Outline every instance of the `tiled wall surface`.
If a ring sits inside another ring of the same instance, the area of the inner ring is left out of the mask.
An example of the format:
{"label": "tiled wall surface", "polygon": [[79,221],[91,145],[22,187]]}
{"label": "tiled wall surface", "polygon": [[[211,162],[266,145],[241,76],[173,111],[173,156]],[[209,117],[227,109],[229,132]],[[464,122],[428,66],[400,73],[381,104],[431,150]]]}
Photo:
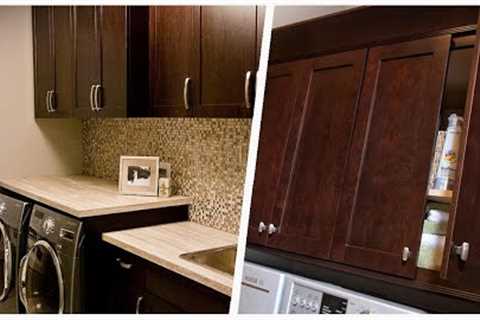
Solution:
{"label": "tiled wall surface", "polygon": [[180,118],[161,118],[159,119],[97,119],[84,121],[82,128],[82,142],[84,151],[83,168],[84,174],[114,180],[118,179],[119,161],[120,155],[143,156],[159,156],[161,161],[171,162],[172,167],[172,177],[177,193],[194,197],[194,203],[190,211],[190,220],[232,233],[238,233],[251,122],[247,119],[202,119]]}

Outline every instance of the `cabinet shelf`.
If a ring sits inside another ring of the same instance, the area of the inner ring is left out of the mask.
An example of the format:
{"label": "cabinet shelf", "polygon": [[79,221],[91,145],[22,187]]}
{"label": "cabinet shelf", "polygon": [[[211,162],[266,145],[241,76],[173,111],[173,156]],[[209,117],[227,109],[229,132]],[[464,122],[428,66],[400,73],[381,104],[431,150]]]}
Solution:
{"label": "cabinet shelf", "polygon": [[453,192],[449,190],[430,189],[428,192],[427,197],[428,200],[442,203],[451,204],[452,202],[453,196]]}

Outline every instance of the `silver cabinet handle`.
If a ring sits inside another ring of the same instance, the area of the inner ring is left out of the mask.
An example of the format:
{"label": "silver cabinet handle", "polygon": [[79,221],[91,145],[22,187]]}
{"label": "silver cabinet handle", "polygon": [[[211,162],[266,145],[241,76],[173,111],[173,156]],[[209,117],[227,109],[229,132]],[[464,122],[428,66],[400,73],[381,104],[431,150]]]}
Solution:
{"label": "silver cabinet handle", "polygon": [[278,230],[278,228],[273,224],[269,224],[268,227],[268,234],[270,235],[277,232]]}
{"label": "silver cabinet handle", "polygon": [[460,245],[456,245],[453,247],[454,251],[455,254],[458,255],[461,261],[465,262],[468,260],[469,252],[469,244],[468,242],[464,242]]}
{"label": "silver cabinet handle", "polygon": [[96,86],[97,85],[91,85],[90,92],[90,104],[91,110],[95,112],[96,110],[94,104],[94,90]]}
{"label": "silver cabinet handle", "polygon": [[191,79],[190,77],[186,77],[184,83],[184,89],[183,93],[184,97],[184,106],[186,110],[188,110],[190,109],[189,98],[189,89],[191,81]]}
{"label": "silver cabinet handle", "polygon": [[99,112],[100,111],[102,110],[100,95],[101,93],[101,85],[97,84],[95,87],[94,96],[94,103],[95,111]]}
{"label": "silver cabinet handle", "polygon": [[50,113],[51,112],[50,103],[50,91],[47,91],[46,94],[45,102],[47,111],[48,112]]}
{"label": "silver cabinet handle", "polygon": [[258,232],[261,233],[267,229],[267,226],[263,223],[265,222],[260,222],[258,228]]}
{"label": "silver cabinet handle", "polygon": [[137,299],[136,304],[136,314],[140,314],[141,304],[144,298],[143,296],[139,296]]}
{"label": "silver cabinet handle", "polygon": [[50,100],[50,109],[52,113],[55,112],[56,112],[55,99],[54,100],[55,92],[56,91],[52,90],[50,92],[49,102]]}
{"label": "silver cabinet handle", "polygon": [[121,260],[121,258],[117,258],[116,260],[123,269],[127,269],[127,270],[131,269],[133,265],[129,263],[126,263]]}
{"label": "silver cabinet handle", "polygon": [[408,247],[404,247],[403,249],[401,258],[403,262],[409,261],[407,260],[410,258],[411,254],[411,252],[409,248]]}
{"label": "silver cabinet handle", "polygon": [[247,71],[245,77],[244,93],[245,105],[247,109],[249,109],[251,108],[250,95],[251,77],[252,73],[251,71]]}

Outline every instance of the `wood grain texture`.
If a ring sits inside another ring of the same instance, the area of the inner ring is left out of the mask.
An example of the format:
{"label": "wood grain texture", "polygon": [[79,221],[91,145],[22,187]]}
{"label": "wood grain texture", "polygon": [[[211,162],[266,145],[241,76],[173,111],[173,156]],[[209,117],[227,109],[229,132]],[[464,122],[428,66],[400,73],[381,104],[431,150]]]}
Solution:
{"label": "wood grain texture", "polygon": [[74,12],[75,34],[75,64],[76,102],[74,110],[74,116],[82,118],[94,116],[91,109],[90,100],[91,85],[101,84],[101,45],[98,22],[99,17],[98,12],[98,7],[92,6],[75,6]]}
{"label": "wood grain texture", "polygon": [[[299,139],[296,145],[294,165],[288,185],[281,185],[288,190],[285,203],[277,202],[271,221],[279,228],[278,232],[270,236],[267,242],[267,246],[320,258],[328,258],[334,233],[337,214],[342,194],[345,168],[347,163],[350,145],[357,112],[357,107],[366,58],[367,50],[358,50],[304,61],[307,82],[303,84],[308,90],[303,103],[303,113]],[[289,170],[283,170],[282,174],[290,174]]]}
{"label": "wood grain texture", "polygon": [[53,12],[53,40],[54,38],[53,48],[55,76],[54,99],[54,106],[56,111],[50,114],[51,117],[60,118],[67,118],[71,116],[75,101],[74,88],[75,90],[74,75],[74,51],[73,28],[73,8],[65,6],[55,6],[50,8]]}
{"label": "wood grain texture", "polygon": [[99,16],[99,33],[101,41],[101,60],[100,64],[101,68],[102,88],[100,98],[102,110],[96,114],[97,116],[110,117],[125,117],[127,114],[127,7],[121,6],[103,6],[98,8]]}
{"label": "wood grain texture", "polygon": [[55,85],[55,64],[53,52],[53,41],[51,21],[51,17],[52,13],[49,7],[40,7],[34,7],[32,11],[33,19],[34,58],[35,99],[35,116],[38,118],[46,118],[52,116],[47,110],[46,100],[48,91],[54,89]]}
{"label": "wood grain texture", "polygon": [[[450,41],[450,35],[374,48],[370,50],[350,159],[346,175],[348,177],[337,226],[333,256],[335,260],[382,272],[413,278],[416,271],[416,263],[422,226],[430,163],[442,99]],[[411,255],[407,262],[402,262],[401,255],[404,247],[410,248]]]}
{"label": "wood grain texture", "polygon": [[[149,10],[150,64],[150,94],[151,112],[153,116],[191,116],[194,108],[198,107],[200,90],[200,6],[151,6]],[[189,97],[191,105],[190,111],[185,108],[183,94],[184,82],[187,77],[191,78]]]}
{"label": "wood grain texture", "polygon": [[[466,121],[464,125],[462,143],[459,154],[457,178],[457,186],[453,195],[453,208],[450,215],[447,239],[446,253],[444,257],[442,275],[464,290],[473,292],[480,293],[480,280],[478,276],[480,269],[480,240],[478,236],[480,225],[480,218],[478,214],[478,210],[480,203],[480,190],[478,180],[480,176],[480,117],[479,113],[480,93],[480,37],[477,33],[475,41],[475,46],[464,116]],[[453,246],[462,244],[464,242],[468,242],[470,246],[470,253],[467,261],[463,262],[453,252]]]}
{"label": "wood grain texture", "polygon": [[191,222],[181,222],[107,233],[102,236],[103,240],[107,242],[167,269],[193,280],[218,291],[226,295],[231,295],[233,281],[233,277],[227,274],[200,266],[180,257],[183,254],[235,245],[237,241],[237,237],[235,235],[220,231]]}
{"label": "wood grain texture", "polygon": [[245,107],[244,87],[246,71],[252,71],[254,76],[256,72],[256,64],[257,18],[255,6],[202,6],[201,11],[201,90],[200,102],[201,106],[196,110],[195,115],[202,117],[250,117],[252,112]]}
{"label": "wood grain texture", "polygon": [[284,170],[289,170],[293,151],[288,149],[289,141],[295,140],[302,108],[297,105],[297,101],[303,101],[306,91],[302,86],[305,82],[303,76],[306,70],[301,63],[290,63],[280,65],[270,66],[268,71],[259,144],[259,153],[257,159],[249,224],[248,241],[252,243],[263,243],[266,239],[266,233],[258,233],[258,227],[260,222],[267,224],[271,221],[275,203],[282,200],[279,193],[283,192],[280,178]]}
{"label": "wood grain texture", "polygon": [[40,176],[36,177],[13,179],[4,179],[0,180],[0,186],[26,197],[67,213],[79,218],[84,218],[118,213],[131,212],[150,209],[155,209],[174,206],[188,205],[192,203],[192,198],[181,196],[174,196],[167,198],[163,198],[139,196],[131,196],[121,195],[118,191],[118,185],[114,182],[86,176]]}
{"label": "wood grain texture", "polygon": [[332,53],[387,44],[443,34],[449,29],[460,31],[467,29],[474,30],[477,22],[478,7],[465,6],[461,7],[457,6],[372,6],[370,7],[361,7],[275,29],[272,32],[270,63],[277,63],[306,58]]}

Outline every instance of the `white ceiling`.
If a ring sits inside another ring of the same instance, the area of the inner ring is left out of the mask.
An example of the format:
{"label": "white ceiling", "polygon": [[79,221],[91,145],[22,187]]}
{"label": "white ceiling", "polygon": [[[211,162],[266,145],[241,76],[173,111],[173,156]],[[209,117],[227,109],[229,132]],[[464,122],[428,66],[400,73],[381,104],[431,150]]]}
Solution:
{"label": "white ceiling", "polygon": [[330,14],[335,12],[342,11],[355,7],[353,6],[276,6],[274,11],[273,28],[274,28],[314,18]]}

